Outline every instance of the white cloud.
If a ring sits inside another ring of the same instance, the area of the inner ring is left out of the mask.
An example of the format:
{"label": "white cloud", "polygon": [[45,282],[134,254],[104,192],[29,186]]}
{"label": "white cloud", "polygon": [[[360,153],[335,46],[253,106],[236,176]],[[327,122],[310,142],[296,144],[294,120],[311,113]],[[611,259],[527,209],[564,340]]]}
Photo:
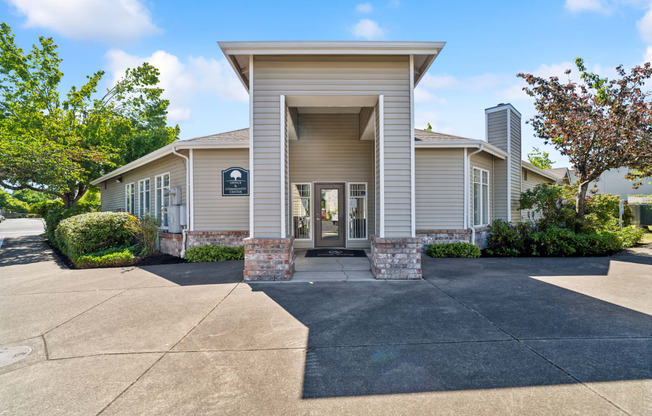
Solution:
{"label": "white cloud", "polygon": [[356,11],[362,13],[369,13],[373,11],[373,7],[372,7],[371,3],[367,2],[365,3],[361,3],[356,6]]}
{"label": "white cloud", "polygon": [[644,62],[651,62],[652,64],[652,46],[648,46],[646,52],[644,56]]}
{"label": "white cloud", "polygon": [[564,7],[573,13],[577,13],[587,11],[602,13],[608,13],[611,11],[606,1],[600,0],[566,0]]}
{"label": "white cloud", "polygon": [[641,37],[644,41],[648,43],[652,43],[652,4],[642,19],[637,22],[637,26]]}
{"label": "white cloud", "polygon": [[446,104],[447,100],[434,95],[434,94],[419,86],[414,89],[414,101],[418,103],[429,103]]}
{"label": "white cloud", "polygon": [[159,86],[164,89],[163,97],[170,101],[168,117],[171,120],[181,121],[191,119],[191,100],[199,94],[211,94],[225,100],[240,101],[247,101],[248,97],[246,92],[226,62],[202,57],[189,57],[186,64],[177,57],[162,50],[158,50],[148,57],[141,57],[129,54],[121,50],[114,49],[107,52],[106,56],[109,71],[112,76],[112,85],[123,76],[126,69],[136,67],[147,61],[160,71]]}
{"label": "white cloud", "polygon": [[474,91],[481,91],[493,88],[500,84],[504,82],[504,77],[499,76],[494,74],[487,73],[476,76],[470,77],[466,82],[467,86]]}
{"label": "white cloud", "polygon": [[436,89],[447,89],[459,87],[460,83],[456,77],[447,74],[441,75],[433,75],[427,74],[420,80],[420,86],[425,88]]}
{"label": "white cloud", "polygon": [[355,37],[370,40],[378,39],[384,37],[385,32],[376,22],[369,19],[360,19],[357,24],[353,26],[352,31]]}
{"label": "white cloud", "polygon": [[61,35],[78,40],[85,40],[90,39],[121,43],[135,40],[143,36],[155,34],[162,31],[152,21],[150,13],[140,0],[6,0],[21,14],[26,17],[25,26],[30,27],[36,27],[49,29]]}

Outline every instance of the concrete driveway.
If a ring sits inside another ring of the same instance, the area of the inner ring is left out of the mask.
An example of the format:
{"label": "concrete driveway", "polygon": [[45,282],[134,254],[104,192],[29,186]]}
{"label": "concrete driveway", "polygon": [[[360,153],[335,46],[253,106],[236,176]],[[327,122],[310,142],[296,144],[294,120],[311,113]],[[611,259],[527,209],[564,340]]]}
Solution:
{"label": "concrete driveway", "polygon": [[[78,271],[62,268],[39,237],[13,233],[0,249],[0,343],[2,347],[29,346],[33,351],[25,360],[0,368],[0,415],[263,414],[479,414],[514,415],[589,414],[652,415],[652,248],[640,248],[610,258],[564,259],[502,259],[436,260],[424,257],[424,280],[411,282],[241,283],[242,263],[191,264]],[[9,222],[0,224],[0,235],[11,226]]]}

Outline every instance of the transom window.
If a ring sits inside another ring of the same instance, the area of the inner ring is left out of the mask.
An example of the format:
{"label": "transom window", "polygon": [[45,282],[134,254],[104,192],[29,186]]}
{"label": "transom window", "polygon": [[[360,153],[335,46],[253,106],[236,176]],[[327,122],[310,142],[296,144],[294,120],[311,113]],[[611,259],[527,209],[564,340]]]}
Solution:
{"label": "transom window", "polygon": [[349,183],[349,239],[367,239],[367,187],[365,183]]}
{"label": "transom window", "polygon": [[125,211],[130,213],[136,216],[136,212],[135,187],[135,183],[129,183],[125,185]]}
{"label": "transom window", "polygon": [[168,208],[170,205],[170,176],[169,172],[155,177],[155,203],[156,215],[161,227],[168,227]]}
{"label": "transom window", "polygon": [[150,178],[138,181],[138,216],[142,217],[150,213]]}
{"label": "transom window", "polygon": [[307,183],[296,183],[291,186],[292,194],[292,221],[293,231],[295,239],[311,239],[311,185]]}
{"label": "transom window", "polygon": [[473,222],[475,226],[490,224],[489,223],[489,172],[479,168],[474,168],[473,173],[473,180],[474,184],[473,189],[473,207],[474,217]]}

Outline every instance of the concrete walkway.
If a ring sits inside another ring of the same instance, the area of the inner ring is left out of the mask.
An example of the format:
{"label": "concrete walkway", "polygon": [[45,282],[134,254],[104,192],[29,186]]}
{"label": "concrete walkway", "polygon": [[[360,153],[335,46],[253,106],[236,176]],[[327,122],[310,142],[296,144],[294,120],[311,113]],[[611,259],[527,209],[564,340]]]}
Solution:
{"label": "concrete walkway", "polygon": [[[583,415],[650,415],[652,406],[652,248],[641,248],[609,258],[563,259],[501,259],[439,260],[423,258],[425,280],[406,282],[327,282],[288,284],[246,284],[241,281],[243,262],[86,270],[63,269],[38,236],[22,236],[17,231],[0,249],[0,347],[29,346],[33,351],[22,361],[0,368],[0,415],[121,415],[308,414]],[[3,222],[0,235],[11,225]]]}

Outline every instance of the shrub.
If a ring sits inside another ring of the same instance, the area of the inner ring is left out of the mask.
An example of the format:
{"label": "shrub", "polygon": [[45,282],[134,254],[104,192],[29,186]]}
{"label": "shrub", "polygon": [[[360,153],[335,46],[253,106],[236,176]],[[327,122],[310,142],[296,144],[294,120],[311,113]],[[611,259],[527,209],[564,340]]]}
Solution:
{"label": "shrub", "polygon": [[[596,231],[613,231],[619,229],[620,203],[620,196],[609,194],[598,194],[587,197],[586,208],[585,225],[588,229]],[[625,204],[622,220],[625,227],[630,225],[633,218],[633,213],[629,205]]]}
{"label": "shrub", "polygon": [[208,244],[209,245],[194,246],[185,251],[185,258],[190,262],[210,262],[232,260],[239,260],[244,259],[244,247],[242,246],[234,247]]}
{"label": "shrub", "polygon": [[480,257],[481,253],[479,248],[474,244],[463,242],[457,242],[459,243],[437,244],[432,244],[428,247],[426,254],[431,257],[438,258],[448,257],[455,258],[475,258]]}
{"label": "shrub", "polygon": [[533,232],[532,224],[522,223],[516,225],[512,225],[502,220],[495,220],[489,227],[489,232],[485,254],[491,256],[515,257],[521,255],[529,255],[531,252],[531,236]]}
{"label": "shrub", "polygon": [[94,204],[80,203],[72,208],[54,207],[49,210],[47,210],[43,217],[46,223],[46,234],[48,238],[54,245],[58,246],[60,245],[56,238],[55,232],[60,222],[65,219],[81,214],[98,211],[100,205]]}
{"label": "shrub", "polygon": [[120,266],[127,266],[133,264],[136,260],[139,254],[140,248],[137,244],[133,246],[125,247],[116,247],[80,256],[72,260],[76,267],[81,268],[113,267]]}
{"label": "shrub", "polygon": [[629,226],[612,232],[621,242],[623,247],[632,247],[639,243],[643,237],[645,233],[645,229],[640,229],[633,226]]}
{"label": "shrub", "polygon": [[577,234],[575,243],[576,255],[581,256],[605,256],[614,254],[622,250],[622,244],[619,238],[614,233],[605,233],[601,234],[593,233],[586,233],[582,234]]}
{"label": "shrub", "polygon": [[576,234],[572,231],[568,229],[551,226],[543,231],[539,231],[532,234],[533,245],[532,246],[532,254],[536,256],[572,256],[577,252],[576,245]]}
{"label": "shrub", "polygon": [[156,243],[158,236],[160,223],[157,218],[146,213],[142,218],[139,219],[139,223],[136,232],[136,237],[143,249],[144,254],[147,255],[154,253],[156,250]]}
{"label": "shrub", "polygon": [[540,184],[531,189],[522,192],[520,198],[520,209],[533,209],[543,216],[537,223],[541,229],[553,226],[573,229],[575,224],[575,207],[574,196],[576,191],[576,187],[568,185],[560,185]]}
{"label": "shrub", "polygon": [[61,251],[73,260],[78,257],[110,248],[132,245],[139,226],[138,219],[129,213],[103,212],[94,212],[79,215],[62,220],[56,229],[55,237]]}

